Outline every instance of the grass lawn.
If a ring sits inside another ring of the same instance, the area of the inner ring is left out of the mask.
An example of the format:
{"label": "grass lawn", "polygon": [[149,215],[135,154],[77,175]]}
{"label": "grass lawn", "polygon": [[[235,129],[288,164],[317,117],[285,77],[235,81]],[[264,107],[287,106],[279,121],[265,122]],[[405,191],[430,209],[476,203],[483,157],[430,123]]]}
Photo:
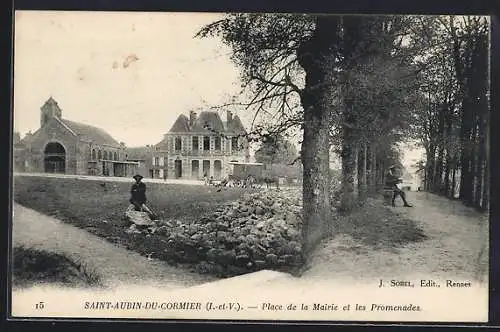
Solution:
{"label": "grass lawn", "polygon": [[[133,182],[128,183],[120,182],[106,182],[105,187],[101,186],[103,182],[77,179],[38,177],[14,177],[14,200],[22,205],[43,213],[54,216],[77,226],[87,226],[104,220],[115,222],[122,219],[130,197],[130,188]],[[229,188],[217,193],[215,187],[191,185],[151,183],[147,183],[147,190],[148,206],[159,215],[160,219],[180,219],[188,224],[195,221],[202,215],[213,211],[217,206],[226,202],[238,199],[245,191],[240,188]]]}
{"label": "grass lawn", "polygon": [[[152,252],[162,252],[161,248],[165,246],[165,238],[153,235],[148,237],[142,234],[129,234],[125,232],[129,223],[124,217],[124,212],[128,205],[130,187],[133,181],[129,183],[121,182],[107,182],[104,189],[102,182],[96,181],[77,179],[38,177],[14,177],[13,200],[24,206],[84,229],[109,241],[145,255]],[[196,221],[205,214],[215,211],[220,205],[230,201],[236,200],[245,193],[245,189],[237,188],[229,188],[218,193],[214,187],[205,186],[155,183],[147,183],[148,206],[156,212],[161,220],[181,220],[185,223],[191,223]]]}

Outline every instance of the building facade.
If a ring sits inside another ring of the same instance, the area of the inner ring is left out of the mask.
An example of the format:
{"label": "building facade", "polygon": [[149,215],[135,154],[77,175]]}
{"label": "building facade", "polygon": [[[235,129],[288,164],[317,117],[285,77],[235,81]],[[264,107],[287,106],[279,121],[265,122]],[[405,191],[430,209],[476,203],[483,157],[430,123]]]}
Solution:
{"label": "building facade", "polygon": [[14,159],[14,172],[56,173],[84,175],[124,176],[130,176],[137,171],[138,164],[127,160],[126,146],[118,142],[102,129],[62,118],[62,110],[51,96],[40,109],[40,127],[36,132],[26,134],[24,138],[18,140],[15,134],[13,151]]}
{"label": "building facade", "polygon": [[245,136],[246,131],[239,117],[234,115],[228,110],[226,121],[223,121],[217,112],[204,111],[198,115],[194,112],[190,112],[190,116],[180,115],[162,141],[152,147],[151,172],[152,177],[159,178],[190,179],[201,179],[205,176],[218,180],[222,179],[231,173],[231,162],[244,162],[249,160],[249,145]]}

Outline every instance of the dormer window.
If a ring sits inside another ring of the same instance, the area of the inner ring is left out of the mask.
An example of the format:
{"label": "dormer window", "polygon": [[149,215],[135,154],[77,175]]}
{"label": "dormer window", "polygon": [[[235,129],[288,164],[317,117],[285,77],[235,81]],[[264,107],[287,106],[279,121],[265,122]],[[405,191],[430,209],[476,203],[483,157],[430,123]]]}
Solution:
{"label": "dormer window", "polygon": [[192,139],[192,150],[199,150],[199,140],[198,136],[193,136]]}
{"label": "dormer window", "polygon": [[216,138],[215,136],[214,148],[215,150],[219,150],[220,152],[221,148],[221,138],[222,137],[218,136]]}
{"label": "dormer window", "polygon": [[204,136],[203,139],[203,150],[207,151],[210,150],[210,137],[208,136]]}

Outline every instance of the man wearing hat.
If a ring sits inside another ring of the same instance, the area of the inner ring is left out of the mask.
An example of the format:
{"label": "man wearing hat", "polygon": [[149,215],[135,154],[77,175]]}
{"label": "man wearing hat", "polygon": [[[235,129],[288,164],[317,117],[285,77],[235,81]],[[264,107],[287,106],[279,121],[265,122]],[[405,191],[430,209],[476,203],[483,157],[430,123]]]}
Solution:
{"label": "man wearing hat", "polygon": [[141,181],[144,177],[139,174],[137,174],[132,177],[136,182],[132,185],[131,190],[131,197],[129,201],[134,207],[136,211],[142,211],[147,212],[151,219],[156,219],[154,214],[146,205],[146,185]]}
{"label": "man wearing hat", "polygon": [[405,192],[398,187],[398,184],[402,182],[402,181],[396,173],[396,165],[391,165],[386,176],[386,186],[393,188],[392,205],[394,208],[395,204],[395,200],[397,196],[400,196],[402,199],[405,207],[411,207],[413,206],[407,203]]}

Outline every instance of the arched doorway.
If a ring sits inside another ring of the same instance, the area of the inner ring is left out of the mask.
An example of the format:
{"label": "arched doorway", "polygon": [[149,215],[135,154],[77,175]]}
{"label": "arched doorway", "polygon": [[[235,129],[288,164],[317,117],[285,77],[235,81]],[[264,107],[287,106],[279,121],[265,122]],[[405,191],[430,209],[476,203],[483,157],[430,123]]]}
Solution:
{"label": "arched doorway", "polygon": [[44,171],[47,173],[65,173],[66,165],[66,152],[64,148],[60,143],[56,142],[51,142],[46,145],[44,152]]}

